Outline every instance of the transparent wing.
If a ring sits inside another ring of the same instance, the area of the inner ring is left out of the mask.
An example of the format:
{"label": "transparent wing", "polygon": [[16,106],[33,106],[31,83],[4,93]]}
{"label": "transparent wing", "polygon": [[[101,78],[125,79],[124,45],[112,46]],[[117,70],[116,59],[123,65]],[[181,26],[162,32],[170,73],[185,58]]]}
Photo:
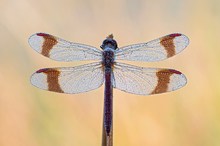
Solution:
{"label": "transparent wing", "polygon": [[189,40],[188,37],[182,34],[176,33],[168,35],[167,35],[157,39],[150,41],[151,42],[136,44],[127,46],[119,48],[120,49],[116,50],[116,59],[121,60],[141,61],[145,61],[150,62],[163,60],[173,56],[179,53],[189,44]]}
{"label": "transparent wing", "polygon": [[61,61],[67,61],[86,60],[101,60],[102,58],[102,51],[94,47],[82,44],[75,43],[67,41],[52,35],[44,33],[35,33],[37,34],[33,34],[29,39],[29,43],[32,48],[39,53],[54,60]]}
{"label": "transparent wing", "polygon": [[184,86],[187,82],[186,78],[181,72],[171,69],[151,68],[143,68],[122,63],[116,63],[114,67],[113,74],[114,79],[113,80],[113,87],[126,92],[135,94],[144,95],[148,95],[162,93],[176,90]]}
{"label": "transparent wing", "polygon": [[90,63],[92,64],[88,64],[80,66],[74,67],[54,68],[49,68],[41,69],[35,72],[31,77],[31,83],[35,86],[41,89],[52,91],[56,92],[73,94],[77,93],[86,92],[95,89],[99,87],[103,84],[103,74],[102,65],[99,63]]}

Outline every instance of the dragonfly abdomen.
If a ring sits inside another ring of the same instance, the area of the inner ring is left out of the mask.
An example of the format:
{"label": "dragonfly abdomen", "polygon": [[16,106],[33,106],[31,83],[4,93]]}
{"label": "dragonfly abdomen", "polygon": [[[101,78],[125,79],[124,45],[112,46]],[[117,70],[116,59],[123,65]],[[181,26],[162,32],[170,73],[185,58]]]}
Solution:
{"label": "dragonfly abdomen", "polygon": [[113,91],[112,80],[112,76],[111,78],[112,74],[111,67],[107,67],[106,69],[105,67],[105,87],[104,104],[104,126],[106,130],[106,134],[109,135],[109,134],[112,129],[113,110]]}

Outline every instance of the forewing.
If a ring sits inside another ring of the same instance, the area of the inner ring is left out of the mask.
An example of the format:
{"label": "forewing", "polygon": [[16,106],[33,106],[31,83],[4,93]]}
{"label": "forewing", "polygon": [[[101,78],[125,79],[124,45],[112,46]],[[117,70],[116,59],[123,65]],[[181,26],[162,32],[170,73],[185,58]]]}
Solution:
{"label": "forewing", "polygon": [[74,67],[54,68],[49,68],[41,69],[35,72],[31,77],[31,83],[35,86],[41,89],[52,91],[56,92],[73,94],[77,93],[86,92],[95,89],[99,87],[103,84],[103,74],[102,65],[99,63],[90,63],[92,64],[88,64],[80,66]]}
{"label": "forewing", "polygon": [[171,69],[151,68],[143,68],[122,63],[115,63],[114,69],[113,72],[114,79],[113,80],[113,87],[114,87],[120,90],[130,93],[142,95],[148,95],[162,93],[176,90],[182,87],[187,83],[187,79],[186,78],[181,72]]}
{"label": "forewing", "polygon": [[43,33],[35,33],[37,34],[33,34],[29,39],[29,43],[32,48],[39,53],[54,60],[61,61],[67,61],[86,60],[100,60],[102,59],[102,55],[101,50],[98,49],[94,47],[82,44],[70,42],[57,37],[49,34]]}
{"label": "forewing", "polygon": [[119,48],[120,49],[116,50],[116,59],[121,60],[141,61],[144,61],[151,62],[163,60],[173,56],[179,53],[189,44],[189,40],[188,37],[182,34],[178,33],[174,33],[174,34],[167,35],[157,39],[150,41],[151,42],[136,44],[127,46]]}

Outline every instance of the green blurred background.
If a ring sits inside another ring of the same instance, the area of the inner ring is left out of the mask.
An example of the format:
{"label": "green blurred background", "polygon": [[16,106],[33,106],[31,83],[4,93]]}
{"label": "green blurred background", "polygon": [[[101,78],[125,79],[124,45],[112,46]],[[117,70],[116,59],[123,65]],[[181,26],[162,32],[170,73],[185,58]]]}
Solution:
{"label": "green blurred background", "polygon": [[61,1],[43,0],[0,0],[0,120],[0,146],[97,146],[101,145],[103,102],[103,87],[93,91],[81,94],[71,95],[60,94],[44,91],[33,87],[29,81],[30,75],[39,68],[63,66],[73,66],[87,63],[89,62],[76,62],[66,63],[53,61],[35,52],[27,43],[29,36],[37,32],[46,32],[68,40],[99,47],[108,34],[113,33],[120,46],[142,42],[146,42],[164,35],[179,31],[190,38],[190,44],[185,51],[174,57],[164,61],[152,63],[128,62],[137,65],[147,67],[160,67],[173,68],[181,71],[188,77],[188,84],[183,88],[177,91],[164,94],[149,96],[139,96],[126,93],[118,90],[114,90],[114,146],[220,146],[220,140],[220,50],[220,0],[164,0],[90,0],[65,0]]}

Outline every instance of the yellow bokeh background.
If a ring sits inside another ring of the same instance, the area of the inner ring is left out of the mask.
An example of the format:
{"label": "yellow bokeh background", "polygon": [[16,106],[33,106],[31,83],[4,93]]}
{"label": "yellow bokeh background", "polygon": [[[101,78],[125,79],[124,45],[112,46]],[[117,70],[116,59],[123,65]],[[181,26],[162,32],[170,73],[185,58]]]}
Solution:
{"label": "yellow bokeh background", "polygon": [[152,63],[134,62],[127,62],[138,66],[172,68],[179,70],[187,76],[188,84],[183,88],[174,92],[150,96],[141,96],[129,94],[118,90],[114,90],[114,146],[220,146],[220,21],[220,0],[214,0],[157,0],[65,0],[61,1],[43,0],[0,0],[0,126],[0,146],[97,146],[101,145],[103,102],[103,87],[90,92],[73,95],[59,94],[41,90],[31,85],[29,80],[32,73],[40,68],[63,66],[74,66],[90,62],[73,62],[69,63],[53,61],[35,52],[28,44],[29,36],[37,32],[45,32],[72,41],[99,47],[107,35],[112,33],[120,46],[149,41],[170,33],[179,32],[187,35],[190,39],[190,45],[181,53],[176,56],[164,61]]}

